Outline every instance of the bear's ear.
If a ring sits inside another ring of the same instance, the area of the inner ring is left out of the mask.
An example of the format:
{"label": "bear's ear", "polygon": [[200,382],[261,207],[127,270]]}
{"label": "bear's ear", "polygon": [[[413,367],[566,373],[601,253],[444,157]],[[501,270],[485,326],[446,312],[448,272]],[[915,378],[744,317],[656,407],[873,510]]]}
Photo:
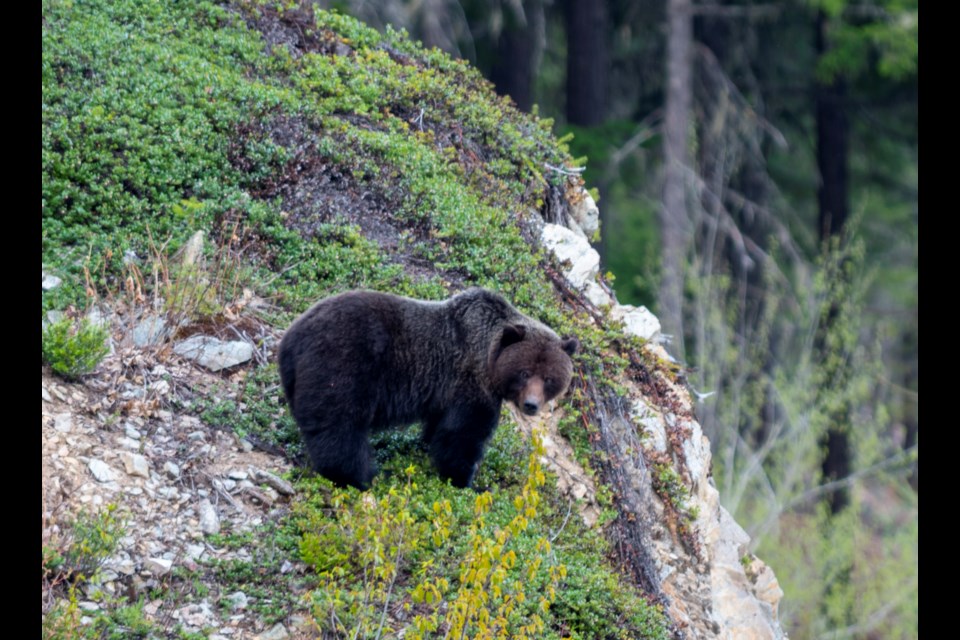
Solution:
{"label": "bear's ear", "polygon": [[562,350],[571,356],[575,354],[579,348],[579,341],[575,338],[566,338],[562,341],[561,346]]}
{"label": "bear's ear", "polygon": [[520,342],[524,339],[526,331],[525,327],[521,325],[506,325],[503,330],[500,342],[499,349],[501,351],[511,345]]}

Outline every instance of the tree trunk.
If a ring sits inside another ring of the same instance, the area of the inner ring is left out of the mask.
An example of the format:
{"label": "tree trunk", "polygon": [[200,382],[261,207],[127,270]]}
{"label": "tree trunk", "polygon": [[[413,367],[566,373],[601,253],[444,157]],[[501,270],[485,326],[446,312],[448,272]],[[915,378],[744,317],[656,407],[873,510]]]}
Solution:
{"label": "tree trunk", "polygon": [[505,25],[498,38],[496,56],[491,72],[491,79],[494,83],[498,94],[510,96],[521,110],[529,112],[534,102],[533,80],[544,43],[544,14],[541,0],[529,0],[523,3],[523,13],[518,15],[512,12],[507,12]]}
{"label": "tree trunk", "polygon": [[607,112],[609,64],[607,47],[610,37],[606,0],[566,0],[565,13],[567,44],[566,115],[568,123],[583,126],[593,126],[603,122]]}
{"label": "tree trunk", "polygon": [[667,89],[663,130],[664,150],[664,177],[662,203],[659,213],[661,232],[661,276],[658,313],[665,332],[675,334],[677,354],[683,358],[683,328],[682,311],[684,274],[690,224],[686,201],[686,173],[689,167],[687,137],[690,124],[692,97],[692,3],[688,0],[668,0],[667,11],[669,30],[667,48]]}
{"label": "tree trunk", "polygon": [[[829,250],[835,241],[842,241],[842,235],[849,216],[848,185],[849,124],[845,110],[846,84],[842,77],[837,76],[828,81],[817,81],[816,86],[817,161],[820,175],[818,230],[819,239],[824,250]],[[834,412],[825,438],[826,454],[822,467],[824,479],[828,481],[847,477],[851,471],[851,454],[849,436],[849,406]],[[823,55],[828,49],[827,37],[828,19],[823,11],[817,13],[817,53]],[[833,512],[837,513],[849,504],[849,493],[845,488],[831,494],[830,505]],[[821,336],[830,332],[839,312],[839,301],[833,301],[821,327]],[[842,371],[827,372],[826,378],[833,389],[846,384]],[[822,353],[820,362],[828,362],[830,353]],[[825,338],[819,341],[821,349],[828,349]],[[834,277],[843,277],[844,269],[838,269]]]}

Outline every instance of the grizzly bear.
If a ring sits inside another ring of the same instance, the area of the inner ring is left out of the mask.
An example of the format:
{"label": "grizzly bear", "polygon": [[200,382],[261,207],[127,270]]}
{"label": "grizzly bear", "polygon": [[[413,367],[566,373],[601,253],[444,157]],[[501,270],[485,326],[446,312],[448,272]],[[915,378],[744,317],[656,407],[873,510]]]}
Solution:
{"label": "grizzly bear", "polygon": [[279,350],[279,370],[286,398],[301,431],[315,471],[338,484],[367,489],[375,473],[368,436],[374,430],[423,422],[422,436],[437,470],[457,487],[470,487],[486,444],[497,425],[503,399],[530,416],[567,389],[573,372],[571,358],[580,344],[575,338],[561,339],[548,327],[520,313],[500,295],[483,289],[471,289],[442,302],[422,301],[374,291],[350,291],[320,301],[296,320],[283,337]]}

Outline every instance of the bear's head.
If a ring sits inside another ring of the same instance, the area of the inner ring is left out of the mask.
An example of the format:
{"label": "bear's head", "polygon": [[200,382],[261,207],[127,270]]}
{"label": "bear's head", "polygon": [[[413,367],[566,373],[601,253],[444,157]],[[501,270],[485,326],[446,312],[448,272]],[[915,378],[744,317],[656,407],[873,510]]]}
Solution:
{"label": "bear's head", "polygon": [[572,362],[570,357],[578,350],[579,342],[574,338],[560,339],[555,334],[537,328],[516,324],[505,326],[502,333],[491,349],[490,362],[494,390],[501,397],[511,402],[526,415],[536,415],[546,403],[565,392],[569,385],[572,374]]}

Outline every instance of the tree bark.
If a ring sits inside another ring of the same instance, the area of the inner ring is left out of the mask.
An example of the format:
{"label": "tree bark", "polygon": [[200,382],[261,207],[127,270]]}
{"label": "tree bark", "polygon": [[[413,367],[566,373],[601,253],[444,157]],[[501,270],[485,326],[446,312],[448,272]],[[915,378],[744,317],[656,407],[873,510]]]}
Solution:
{"label": "tree bark", "polygon": [[686,175],[689,165],[687,138],[690,124],[692,97],[692,4],[690,0],[667,0],[667,15],[669,30],[667,48],[667,88],[663,129],[664,157],[664,175],[662,202],[659,212],[661,232],[661,278],[658,303],[659,318],[666,331],[675,335],[678,355],[683,358],[683,321],[682,317],[683,287],[687,245],[690,239],[690,218],[686,201]]}
{"label": "tree bark", "polygon": [[491,78],[498,94],[510,96],[521,110],[527,112],[531,110],[534,100],[533,82],[543,46],[544,14],[541,0],[529,0],[523,3],[523,13],[519,15],[509,12],[506,17],[507,21],[498,38],[496,56],[491,72]]}
{"label": "tree bark", "polygon": [[607,0],[566,0],[565,5],[565,15],[567,42],[566,115],[568,123],[582,126],[593,126],[604,122],[607,112],[609,68],[607,47],[610,35]]}
{"label": "tree bark", "polygon": [[[819,212],[818,219],[818,235],[823,249],[828,251],[836,241],[842,242],[842,237],[849,215],[848,173],[849,125],[845,110],[846,84],[842,76],[836,76],[828,81],[818,81],[815,86],[817,138],[817,158],[820,180],[818,195]],[[831,416],[831,424],[825,436],[826,455],[822,465],[823,479],[830,481],[845,478],[851,473],[851,450],[849,436],[849,407],[842,407]],[[828,18],[822,10],[817,16],[816,27],[817,52],[821,56],[828,51]],[[846,488],[831,493],[830,504],[832,512],[837,513],[849,504],[849,493]],[[839,314],[839,301],[833,301],[821,327],[821,336],[829,332]],[[847,383],[842,371],[833,371],[824,376],[833,389]],[[820,362],[828,362],[830,354],[822,353]],[[828,349],[826,340],[818,340],[821,349]],[[843,277],[844,269],[837,269],[835,277]]]}

